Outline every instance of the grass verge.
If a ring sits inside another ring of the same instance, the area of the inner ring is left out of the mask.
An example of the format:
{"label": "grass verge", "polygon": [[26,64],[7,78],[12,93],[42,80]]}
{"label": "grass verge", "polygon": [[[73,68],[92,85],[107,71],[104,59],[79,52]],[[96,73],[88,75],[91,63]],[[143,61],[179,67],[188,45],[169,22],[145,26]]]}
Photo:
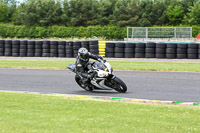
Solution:
{"label": "grass verge", "polygon": [[[131,70],[158,71],[183,71],[200,72],[200,63],[193,63],[175,62],[149,62],[131,61],[109,61],[109,62],[113,67],[113,69],[124,70]],[[76,61],[66,60],[56,60],[51,61],[45,60],[0,60],[0,68],[31,68],[50,69],[66,69],[66,67],[69,63],[73,63]]]}
{"label": "grass verge", "polygon": [[200,108],[192,106],[151,105],[139,104],[132,103],[110,102],[104,101],[82,100],[76,99],[76,98],[60,96],[60,97],[46,95],[36,94],[16,93],[0,92],[0,131],[3,132],[60,132],[81,133],[81,132],[94,133],[102,133],[106,132],[113,133],[120,133],[124,132],[128,133],[139,132],[158,133],[165,132],[174,132],[178,133],[189,132],[200,132],[200,118],[199,114]]}

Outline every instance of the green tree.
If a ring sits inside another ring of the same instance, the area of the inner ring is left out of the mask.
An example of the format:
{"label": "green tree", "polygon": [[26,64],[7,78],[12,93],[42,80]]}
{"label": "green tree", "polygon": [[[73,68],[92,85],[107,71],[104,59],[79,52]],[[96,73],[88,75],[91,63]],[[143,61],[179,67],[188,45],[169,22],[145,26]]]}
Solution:
{"label": "green tree", "polygon": [[64,0],[63,3],[62,14],[61,18],[62,20],[62,24],[64,24],[66,26],[70,26],[71,25],[70,20],[70,10],[69,1],[68,0]]}
{"label": "green tree", "polygon": [[16,23],[23,24],[30,26],[35,25],[44,26],[48,26],[56,24],[60,24],[61,20],[62,13],[61,8],[61,4],[60,0],[26,0],[28,1],[24,3],[19,6],[15,15],[15,17]]}
{"label": "green tree", "polygon": [[185,18],[185,22],[188,24],[193,25],[199,25],[200,23],[200,3],[196,2],[195,1],[194,6],[190,6],[189,11],[185,17],[183,18]]}
{"label": "green tree", "polygon": [[0,22],[6,22],[8,18],[9,12],[8,4],[7,6],[4,2],[0,1]]}
{"label": "green tree", "polygon": [[182,21],[184,16],[183,11],[184,13],[183,7],[178,5],[169,5],[167,9],[167,15],[170,22],[170,24],[174,25],[178,25],[181,24]]}
{"label": "green tree", "polygon": [[83,26],[96,25],[98,24],[97,20],[99,12],[98,7],[99,6],[98,1],[94,0],[70,0],[70,4],[71,24],[74,26]]}
{"label": "green tree", "polygon": [[136,0],[118,0],[115,6],[114,13],[113,12],[115,23],[120,26],[136,26],[137,21],[139,17],[139,13],[137,2]]}
{"label": "green tree", "polygon": [[99,9],[98,24],[100,25],[104,25],[113,24],[113,14],[116,2],[118,1],[116,0],[100,0],[99,3],[100,1],[99,5]]}

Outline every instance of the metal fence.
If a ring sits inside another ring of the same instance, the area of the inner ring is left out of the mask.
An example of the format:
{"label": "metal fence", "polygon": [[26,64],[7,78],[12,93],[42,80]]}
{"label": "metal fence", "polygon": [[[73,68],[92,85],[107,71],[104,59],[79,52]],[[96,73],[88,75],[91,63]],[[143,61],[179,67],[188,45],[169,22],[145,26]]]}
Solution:
{"label": "metal fence", "polygon": [[127,38],[192,38],[192,27],[128,27],[127,30]]}

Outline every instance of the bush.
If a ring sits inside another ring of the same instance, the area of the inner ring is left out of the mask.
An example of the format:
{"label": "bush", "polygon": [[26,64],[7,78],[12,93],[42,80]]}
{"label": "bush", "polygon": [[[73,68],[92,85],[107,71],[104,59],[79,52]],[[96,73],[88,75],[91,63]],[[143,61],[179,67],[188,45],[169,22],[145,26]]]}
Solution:
{"label": "bush", "polygon": [[[0,37],[7,38],[11,38],[15,37],[20,38],[45,38],[52,37],[65,38],[69,37],[84,38],[89,38],[96,37],[103,38],[111,40],[115,39],[117,40],[121,40],[125,38],[126,38],[127,30],[126,32],[127,28],[126,27],[110,26],[98,26],[78,27],[74,27],[56,26],[44,27],[34,26],[30,27],[24,26],[16,26],[9,24],[0,24]],[[193,37],[196,37],[200,32],[200,26],[192,26],[193,28]]]}
{"label": "bush", "polygon": [[8,37],[13,38],[13,37],[22,38],[28,37],[29,38],[37,38],[56,37],[60,38],[69,37],[75,37],[80,38],[87,37],[85,38],[98,37],[102,37],[108,39],[122,39],[126,37],[126,26],[125,28],[121,28],[116,26],[98,26],[78,27],[72,27],[58,26],[42,27],[34,26],[30,27],[24,26],[16,26],[9,24],[0,24],[0,36],[6,38]]}

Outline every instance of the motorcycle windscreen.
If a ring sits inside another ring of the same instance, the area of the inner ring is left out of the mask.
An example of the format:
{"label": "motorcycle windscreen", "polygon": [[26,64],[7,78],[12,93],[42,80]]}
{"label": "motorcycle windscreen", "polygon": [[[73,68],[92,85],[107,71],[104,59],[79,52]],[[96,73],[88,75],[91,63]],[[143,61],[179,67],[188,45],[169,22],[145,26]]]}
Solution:
{"label": "motorcycle windscreen", "polygon": [[73,72],[75,72],[76,65],[73,63],[70,64],[66,67]]}
{"label": "motorcycle windscreen", "polygon": [[95,62],[93,65],[94,68],[96,69],[105,70],[106,66],[102,63],[98,62]]}

